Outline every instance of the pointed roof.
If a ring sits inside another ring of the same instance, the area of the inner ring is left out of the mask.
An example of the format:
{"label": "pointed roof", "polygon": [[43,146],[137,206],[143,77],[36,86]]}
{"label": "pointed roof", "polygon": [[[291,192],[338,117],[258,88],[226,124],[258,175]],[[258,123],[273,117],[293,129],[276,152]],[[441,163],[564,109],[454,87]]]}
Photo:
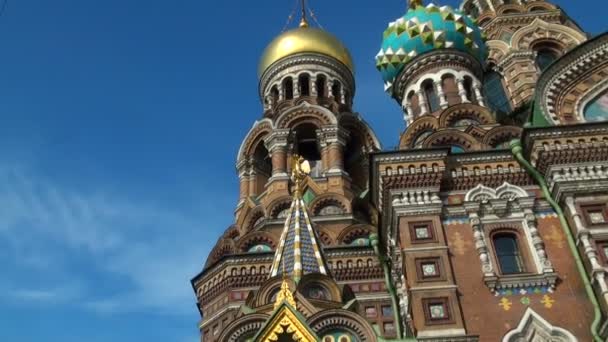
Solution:
{"label": "pointed roof", "polygon": [[282,274],[292,278],[296,284],[304,274],[318,273],[327,275],[327,269],[318,240],[310,220],[306,206],[301,194],[300,183],[306,177],[308,165],[302,158],[297,157],[296,161],[292,167],[292,178],[294,182],[294,197],[287,217],[285,223],[279,246],[276,251],[271,270],[269,275],[272,277]]}

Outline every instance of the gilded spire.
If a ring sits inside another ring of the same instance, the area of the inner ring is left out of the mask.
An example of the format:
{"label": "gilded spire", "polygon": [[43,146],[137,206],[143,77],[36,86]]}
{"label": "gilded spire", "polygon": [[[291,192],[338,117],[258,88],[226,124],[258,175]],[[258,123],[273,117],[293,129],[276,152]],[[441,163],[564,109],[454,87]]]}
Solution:
{"label": "gilded spire", "polygon": [[291,179],[293,183],[293,200],[286,219],[278,247],[276,251],[271,270],[270,275],[272,277],[282,274],[285,276],[290,276],[297,285],[301,278],[304,274],[314,273],[327,274],[327,270],[320,245],[317,238],[307,211],[306,205],[302,197],[302,183],[310,172],[310,164],[300,156],[294,155],[291,160]]}
{"label": "gilded spire", "polygon": [[276,297],[276,300],[274,306],[275,309],[281,305],[284,301],[291,305],[294,308],[296,308],[296,303],[287,281],[285,277],[284,278],[282,282],[281,287]]}
{"label": "gilded spire", "polygon": [[409,8],[411,9],[415,9],[420,6],[423,6],[423,0],[409,0]]}
{"label": "gilded spire", "polygon": [[299,26],[300,27],[308,27],[309,25],[306,16],[306,5],[305,0],[301,0],[301,20]]}

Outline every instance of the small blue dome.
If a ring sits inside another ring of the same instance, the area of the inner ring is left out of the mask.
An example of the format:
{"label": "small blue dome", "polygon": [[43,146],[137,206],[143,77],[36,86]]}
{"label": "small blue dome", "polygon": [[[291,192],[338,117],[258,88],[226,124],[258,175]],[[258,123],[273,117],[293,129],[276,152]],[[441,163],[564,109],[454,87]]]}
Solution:
{"label": "small blue dome", "polygon": [[394,82],[399,73],[407,63],[415,57],[423,53],[439,49],[456,49],[470,54],[476,58],[483,64],[487,56],[487,48],[485,44],[485,37],[476,22],[465,14],[448,6],[438,7],[433,4],[429,4],[425,7],[419,5],[412,8],[402,17],[390,23],[383,36],[382,48],[376,57],[376,66],[381,73],[385,84],[385,90],[390,92]]}

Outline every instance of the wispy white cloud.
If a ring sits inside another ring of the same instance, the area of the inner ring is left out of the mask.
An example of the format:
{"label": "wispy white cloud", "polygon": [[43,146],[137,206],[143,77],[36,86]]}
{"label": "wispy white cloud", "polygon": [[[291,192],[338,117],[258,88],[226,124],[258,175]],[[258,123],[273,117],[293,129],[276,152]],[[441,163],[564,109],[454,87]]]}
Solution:
{"label": "wispy white cloud", "polygon": [[[15,279],[0,282],[0,288],[16,300],[60,301],[78,303],[84,308],[102,313],[111,313],[153,309],[168,313],[194,313],[194,297],[188,280],[199,271],[220,227],[208,227],[214,210],[210,204],[207,212],[184,212],[178,208],[162,207],[156,202],[134,200],[120,194],[109,194],[102,191],[87,193],[56,184],[21,167],[0,165],[0,242],[9,245],[10,255],[0,255],[0,264],[6,257],[13,265]],[[18,277],[30,279],[43,277],[50,283],[49,287],[21,287]],[[74,282],[81,284],[78,290],[65,291]]]}

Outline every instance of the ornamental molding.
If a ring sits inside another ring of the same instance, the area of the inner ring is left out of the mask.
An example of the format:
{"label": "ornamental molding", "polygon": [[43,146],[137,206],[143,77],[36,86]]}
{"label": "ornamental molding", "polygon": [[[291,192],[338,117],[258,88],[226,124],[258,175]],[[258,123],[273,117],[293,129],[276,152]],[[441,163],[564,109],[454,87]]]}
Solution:
{"label": "ornamental molding", "polygon": [[459,67],[473,72],[477,79],[482,79],[482,74],[483,70],[482,65],[476,58],[469,54],[455,49],[441,49],[440,51],[436,50],[424,53],[416,57],[404,67],[397,77],[394,84],[392,94],[401,103],[405,94],[405,90],[411,82],[432,69],[441,68]]}
{"label": "ornamental molding", "polygon": [[566,330],[552,325],[532,309],[528,307],[517,327],[509,332],[503,337],[502,342],[535,341],[573,342],[577,342],[578,340],[573,334]]}
{"label": "ornamental molding", "polygon": [[[554,287],[557,280],[557,276],[551,262],[547,256],[542,238],[539,234],[535,215],[533,210],[536,198],[522,188],[506,182],[497,188],[490,188],[480,184],[465,195],[464,207],[468,215],[469,223],[473,231],[474,243],[480,259],[484,282],[492,292],[507,288],[521,288],[532,285],[543,285]],[[494,264],[494,259],[489,256],[494,253],[492,245],[487,241],[493,231],[506,227],[512,228],[521,233],[527,244],[521,243],[521,247],[529,250],[535,266],[534,274],[529,273],[505,276],[500,274]]]}
{"label": "ornamental molding", "polygon": [[311,53],[299,53],[281,59],[273,63],[264,73],[260,79],[259,86],[259,95],[262,102],[267,88],[275,81],[279,75],[288,73],[288,69],[300,66],[304,66],[303,71],[313,72],[318,70],[329,73],[329,76],[341,80],[346,89],[352,90],[352,97],[355,93],[355,81],[352,72],[342,63],[331,57],[319,54]]}
{"label": "ornamental molding", "polygon": [[558,100],[561,99],[561,94],[568,89],[579,79],[608,60],[608,34],[604,34],[588,41],[566,54],[542,73],[537,83],[537,101],[540,101],[541,109],[546,118],[554,124],[559,124],[559,113],[557,111]]}

